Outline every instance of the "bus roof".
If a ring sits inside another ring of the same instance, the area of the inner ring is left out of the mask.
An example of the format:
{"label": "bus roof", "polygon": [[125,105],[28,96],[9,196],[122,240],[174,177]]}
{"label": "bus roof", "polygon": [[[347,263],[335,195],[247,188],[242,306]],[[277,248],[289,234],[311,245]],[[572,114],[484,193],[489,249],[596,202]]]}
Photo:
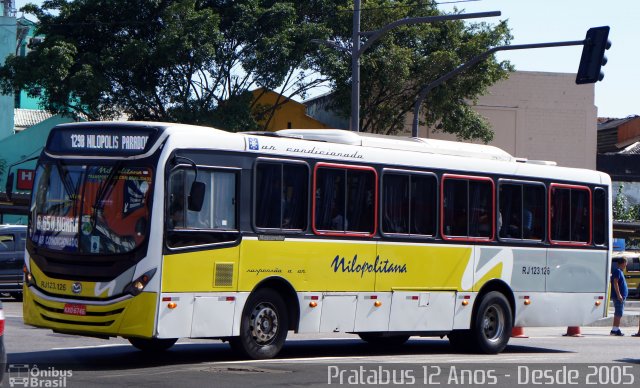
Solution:
{"label": "bus roof", "polygon": [[[529,160],[512,156],[500,148],[488,145],[429,139],[358,133],[337,129],[290,129],[273,132],[254,132],[232,133],[209,127],[172,123],[146,122],[88,122],[58,125],[54,131],[68,131],[72,128],[87,129],[110,128],[133,133],[137,130],[159,130],[144,148],[137,151],[138,157],[147,155],[169,137],[170,148],[220,149],[258,153],[266,156],[317,157],[324,159],[346,162],[375,162],[396,164],[409,167],[429,167],[444,166],[448,169],[482,173],[498,173],[528,177],[546,177],[571,181],[583,181],[610,185],[611,181],[607,174],[591,170],[556,166],[556,162]],[[80,157],[78,153],[68,157]],[[188,131],[190,136],[183,136]]]}
{"label": "bus roof", "polygon": [[357,133],[349,131],[336,129],[320,129],[316,130],[300,129],[288,129],[275,132],[281,136],[343,144],[355,145],[369,147],[439,154],[471,157],[495,160],[510,161],[515,161],[515,158],[505,151],[499,148],[487,145],[431,139],[404,137],[363,133]]}

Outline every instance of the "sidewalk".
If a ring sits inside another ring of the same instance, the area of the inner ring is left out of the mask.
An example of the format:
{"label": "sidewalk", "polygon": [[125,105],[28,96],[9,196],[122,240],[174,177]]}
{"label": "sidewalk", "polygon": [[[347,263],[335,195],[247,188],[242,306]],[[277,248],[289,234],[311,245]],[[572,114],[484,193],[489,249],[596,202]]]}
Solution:
{"label": "sidewalk", "polygon": [[[631,327],[638,328],[639,321],[640,317],[640,300],[628,300],[625,304],[625,309],[623,317],[622,316],[620,327]],[[587,326],[602,327],[606,326],[610,327],[612,326],[614,309],[611,302],[608,317],[599,320]]]}

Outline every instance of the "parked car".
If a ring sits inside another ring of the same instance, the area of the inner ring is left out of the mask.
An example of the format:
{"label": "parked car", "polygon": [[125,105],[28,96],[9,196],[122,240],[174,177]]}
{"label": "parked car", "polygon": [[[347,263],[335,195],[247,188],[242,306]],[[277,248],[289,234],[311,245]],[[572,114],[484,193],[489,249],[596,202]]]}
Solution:
{"label": "parked car", "polygon": [[22,289],[24,276],[23,271],[25,250],[26,230],[26,226],[22,225],[0,225],[0,293],[8,294],[18,300],[22,300]]}
{"label": "parked car", "polygon": [[614,252],[613,257],[613,265],[616,265],[621,257],[625,257],[627,260],[627,266],[623,273],[628,287],[629,297],[640,297],[640,252],[636,251],[626,251],[624,252]]}

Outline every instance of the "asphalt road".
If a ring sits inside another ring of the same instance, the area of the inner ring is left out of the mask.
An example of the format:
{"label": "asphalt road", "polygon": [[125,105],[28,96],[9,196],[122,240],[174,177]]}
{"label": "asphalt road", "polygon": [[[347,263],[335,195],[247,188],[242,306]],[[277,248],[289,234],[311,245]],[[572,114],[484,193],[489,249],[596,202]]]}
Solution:
{"label": "asphalt road", "polygon": [[[536,382],[553,383],[559,387],[574,381],[579,386],[601,386],[640,385],[640,339],[628,336],[638,327],[623,328],[627,337],[611,337],[607,326],[581,328],[582,337],[565,337],[566,328],[525,328],[526,338],[512,338],[506,350],[498,355],[461,354],[452,351],[446,339],[413,337],[405,346],[392,349],[378,349],[359,340],[356,336],[342,334],[292,335],[277,360],[251,362],[239,359],[231,352],[227,344],[211,340],[182,340],[169,351],[159,354],[147,354],[137,351],[123,339],[106,340],[57,334],[47,330],[26,327],[22,322],[21,303],[5,300],[6,329],[5,336],[9,368],[3,386],[9,386],[11,377],[15,386],[102,387],[127,386],[152,387],[271,387],[348,385],[356,383],[361,385],[412,386],[438,385],[443,387],[454,386],[537,386]],[[27,376],[29,385],[18,385]]]}

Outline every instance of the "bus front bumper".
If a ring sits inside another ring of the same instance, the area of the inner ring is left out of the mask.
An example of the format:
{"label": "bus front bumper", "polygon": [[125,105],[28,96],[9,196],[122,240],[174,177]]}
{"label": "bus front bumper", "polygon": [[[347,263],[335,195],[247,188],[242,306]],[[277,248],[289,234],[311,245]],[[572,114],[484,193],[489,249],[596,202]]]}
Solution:
{"label": "bus front bumper", "polygon": [[150,338],[154,336],[155,316],[157,308],[157,293],[144,292],[139,295],[117,299],[113,302],[105,301],[93,301],[57,298],[46,295],[34,288],[24,286],[23,313],[25,324],[43,328],[48,328],[58,332],[81,335],[105,337],[113,337],[117,336]]}

